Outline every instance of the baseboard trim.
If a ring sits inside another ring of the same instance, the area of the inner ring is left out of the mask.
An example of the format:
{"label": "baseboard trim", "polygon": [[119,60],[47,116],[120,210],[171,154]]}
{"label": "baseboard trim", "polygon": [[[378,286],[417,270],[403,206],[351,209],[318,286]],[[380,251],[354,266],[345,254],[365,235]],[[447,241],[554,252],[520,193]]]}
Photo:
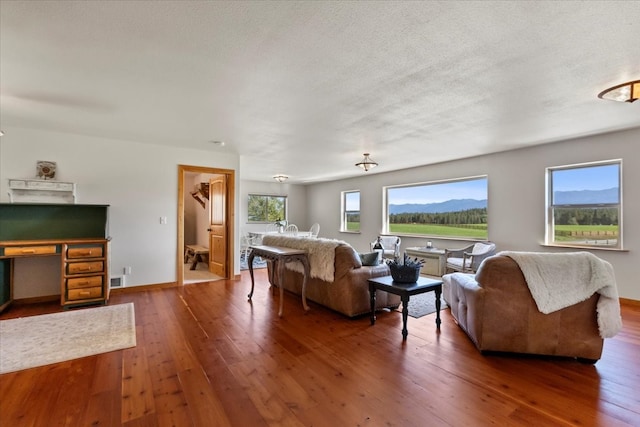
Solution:
{"label": "baseboard trim", "polygon": [[159,289],[163,289],[177,287],[177,282],[166,282],[168,283],[153,284],[147,285],[133,286],[121,288],[115,288],[111,289],[110,293],[113,294],[128,293],[144,291],[149,290]]}
{"label": "baseboard trim", "polygon": [[622,304],[635,307],[640,307],[640,300],[629,299],[625,298],[619,298],[621,304]]}
{"label": "baseboard trim", "polygon": [[56,301],[60,301],[60,294],[56,295],[53,295],[33,297],[23,298],[13,300],[11,304],[20,305],[25,305],[42,303],[46,303]]}

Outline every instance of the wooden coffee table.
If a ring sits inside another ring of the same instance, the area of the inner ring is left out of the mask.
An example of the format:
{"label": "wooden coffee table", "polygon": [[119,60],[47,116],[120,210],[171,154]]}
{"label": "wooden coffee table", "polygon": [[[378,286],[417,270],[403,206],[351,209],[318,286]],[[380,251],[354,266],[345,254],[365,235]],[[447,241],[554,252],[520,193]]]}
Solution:
{"label": "wooden coffee table", "polygon": [[385,276],[383,277],[373,278],[368,280],[370,296],[371,312],[370,317],[371,325],[375,324],[376,291],[380,290],[401,296],[402,305],[403,327],[402,331],[403,340],[406,340],[408,333],[407,327],[408,309],[408,304],[410,296],[419,294],[431,291],[435,291],[436,319],[436,327],[439,332],[441,323],[440,314],[442,287],[442,280],[438,280],[421,277],[414,283],[402,283],[394,282],[391,276]]}

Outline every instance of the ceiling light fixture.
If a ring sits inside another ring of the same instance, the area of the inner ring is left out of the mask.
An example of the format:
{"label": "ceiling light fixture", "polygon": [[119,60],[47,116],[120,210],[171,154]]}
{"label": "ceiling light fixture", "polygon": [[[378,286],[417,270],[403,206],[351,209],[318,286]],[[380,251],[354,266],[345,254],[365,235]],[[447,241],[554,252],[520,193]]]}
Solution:
{"label": "ceiling light fixture", "polygon": [[364,153],[364,157],[363,160],[358,163],[354,164],[357,166],[363,169],[365,172],[377,166],[379,164],[378,163],[374,161],[369,157],[371,155],[368,153]]}
{"label": "ceiling light fixture", "polygon": [[274,179],[281,183],[285,181],[289,178],[289,176],[282,174],[278,174],[273,176]]}
{"label": "ceiling light fixture", "polygon": [[640,98],[640,80],[635,80],[612,87],[605,90],[599,93],[598,96],[599,98],[623,102],[628,102],[632,103]]}

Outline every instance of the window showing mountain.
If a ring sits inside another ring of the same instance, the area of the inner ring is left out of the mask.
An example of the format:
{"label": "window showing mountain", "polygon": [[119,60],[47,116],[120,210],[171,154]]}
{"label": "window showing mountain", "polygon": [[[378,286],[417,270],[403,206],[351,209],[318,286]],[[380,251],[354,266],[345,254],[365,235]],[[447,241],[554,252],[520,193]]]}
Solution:
{"label": "window showing mountain", "polygon": [[622,248],[622,224],[621,205],[622,199],[621,160],[607,161],[547,168],[548,195],[547,202],[547,218],[545,243],[564,246]]}
{"label": "window showing mountain", "polygon": [[384,232],[405,235],[458,237],[468,239],[488,239],[488,233],[487,227],[488,221],[488,180],[486,176],[474,177],[415,184],[386,187],[386,211]]}
{"label": "window showing mountain", "polygon": [[436,203],[414,204],[403,204],[399,205],[389,204],[389,214],[410,213],[441,213],[463,211],[473,209],[478,209],[487,208],[487,199],[480,200],[472,199],[457,199]]}
{"label": "window showing mountain", "polygon": [[554,191],[554,204],[558,205],[587,204],[600,204],[619,203],[619,188],[616,187],[602,190],[585,190],[563,191]]}

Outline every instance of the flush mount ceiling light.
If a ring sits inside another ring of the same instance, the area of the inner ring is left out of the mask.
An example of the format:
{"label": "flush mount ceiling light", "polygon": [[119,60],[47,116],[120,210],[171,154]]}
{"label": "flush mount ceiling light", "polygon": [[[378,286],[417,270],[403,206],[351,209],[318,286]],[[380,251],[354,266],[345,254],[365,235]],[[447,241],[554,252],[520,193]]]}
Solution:
{"label": "flush mount ceiling light", "polygon": [[363,169],[365,172],[377,166],[379,164],[378,163],[374,161],[369,157],[370,153],[364,153],[364,158],[360,162],[355,164],[357,166]]}
{"label": "flush mount ceiling light", "polygon": [[273,176],[274,179],[281,183],[285,181],[289,178],[289,176],[282,174],[278,174]]}
{"label": "flush mount ceiling light", "polygon": [[598,98],[624,102],[628,102],[632,103],[640,98],[640,80],[637,80],[625,83],[607,89],[598,94]]}

